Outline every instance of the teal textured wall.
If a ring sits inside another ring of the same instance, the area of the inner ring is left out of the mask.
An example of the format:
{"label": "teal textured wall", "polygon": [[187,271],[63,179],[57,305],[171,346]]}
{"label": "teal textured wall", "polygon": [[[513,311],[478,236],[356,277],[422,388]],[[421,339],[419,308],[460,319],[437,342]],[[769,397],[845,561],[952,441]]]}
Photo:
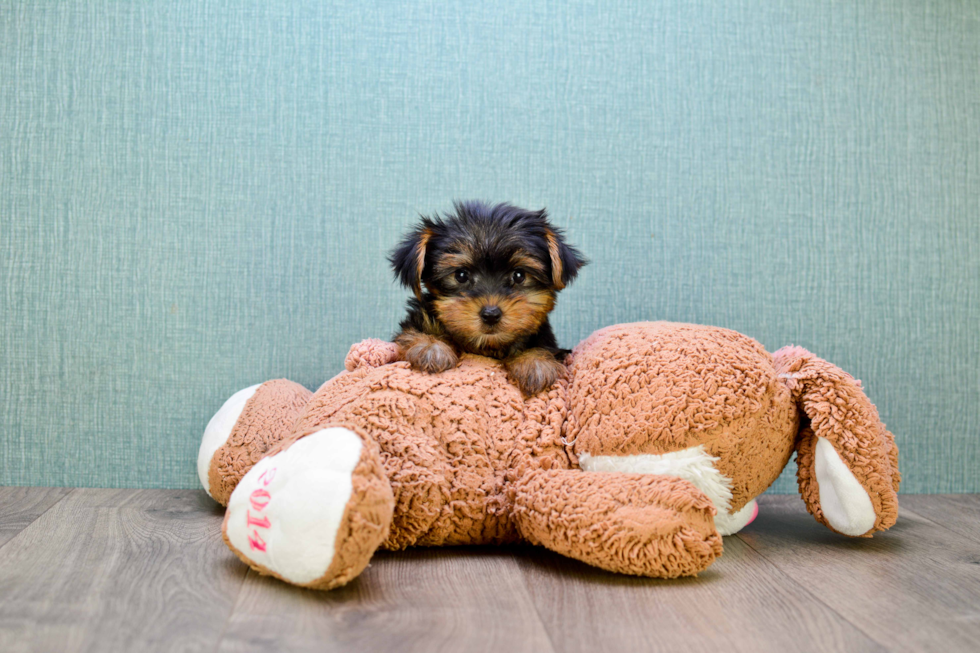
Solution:
{"label": "teal textured wall", "polygon": [[[3,3],[0,11],[0,484],[196,487],[195,455],[206,420],[235,389],[281,375],[314,387],[337,371],[351,341],[392,335],[406,295],[392,283],[383,255],[417,213],[446,209],[453,198],[485,198],[547,208],[594,262],[560,300],[554,321],[561,341],[571,344],[609,323],[659,318],[740,329],[772,349],[791,343],[807,347],[860,377],[900,444],[907,492],[980,492],[980,3],[937,0],[825,3],[796,0],[632,2],[423,2],[162,2]],[[774,489],[795,490],[788,473]]]}

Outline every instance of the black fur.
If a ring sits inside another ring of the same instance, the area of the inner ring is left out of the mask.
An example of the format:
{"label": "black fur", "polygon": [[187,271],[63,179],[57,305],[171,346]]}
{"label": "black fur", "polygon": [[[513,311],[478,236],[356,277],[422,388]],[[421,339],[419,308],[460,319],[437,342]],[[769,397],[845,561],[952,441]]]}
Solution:
{"label": "black fur", "polygon": [[[576,278],[579,269],[588,262],[577,249],[565,242],[563,233],[549,222],[546,210],[530,211],[507,204],[492,205],[480,202],[455,202],[453,213],[429,218],[423,216],[417,227],[405,236],[389,257],[397,279],[417,295],[408,301],[408,314],[400,325],[402,332],[413,330],[452,342],[458,350],[505,359],[527,349],[539,347],[551,351],[561,361],[568,350],[559,349],[547,317],[535,333],[521,336],[502,349],[473,351],[462,338],[456,337],[439,319],[432,303],[438,297],[454,296],[477,297],[487,295],[505,295],[513,291],[511,257],[520,251],[538,261],[537,269],[525,268],[526,277],[520,288],[524,291],[547,291],[553,295]],[[455,282],[453,268],[440,269],[438,263],[444,256],[465,252],[473,255],[472,281],[463,288]],[[556,250],[561,262],[560,283],[556,284],[552,267],[552,249]],[[425,248],[421,275],[418,266],[420,251]]]}

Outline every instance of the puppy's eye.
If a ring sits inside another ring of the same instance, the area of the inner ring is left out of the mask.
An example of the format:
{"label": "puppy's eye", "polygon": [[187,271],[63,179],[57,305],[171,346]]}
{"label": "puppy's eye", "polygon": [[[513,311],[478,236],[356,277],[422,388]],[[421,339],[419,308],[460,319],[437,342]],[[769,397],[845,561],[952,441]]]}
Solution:
{"label": "puppy's eye", "polygon": [[460,284],[464,284],[468,282],[470,278],[469,272],[463,269],[455,270],[455,275],[454,275],[456,282]]}
{"label": "puppy's eye", "polygon": [[514,284],[519,285],[525,281],[525,273],[520,270],[515,270],[512,275],[512,279]]}

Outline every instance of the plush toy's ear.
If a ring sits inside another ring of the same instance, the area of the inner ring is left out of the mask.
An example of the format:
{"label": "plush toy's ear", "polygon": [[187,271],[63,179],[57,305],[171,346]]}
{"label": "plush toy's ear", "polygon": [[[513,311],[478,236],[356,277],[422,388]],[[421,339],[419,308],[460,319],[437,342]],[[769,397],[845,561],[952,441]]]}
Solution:
{"label": "plush toy's ear", "polygon": [[427,218],[423,218],[419,226],[407,235],[391,253],[389,259],[397,278],[401,284],[411,289],[420,302],[422,298],[422,278],[425,267],[426,252],[429,242],[435,231],[435,224]]}
{"label": "plush toy's ear", "polygon": [[810,513],[821,523],[840,533],[851,536],[868,536],[891,527],[898,518],[897,492],[899,487],[898,452],[892,435],[881,422],[876,409],[864,393],[859,382],[842,370],[799,347],[786,347],[773,354],[776,369],[806,417],[797,445],[798,480],[800,491]]}
{"label": "plush toy's ear", "polygon": [[548,247],[551,265],[552,285],[557,290],[561,290],[570,283],[577,276],[578,270],[588,262],[578,250],[565,242],[563,235],[560,230],[550,227],[545,230],[545,237]]}

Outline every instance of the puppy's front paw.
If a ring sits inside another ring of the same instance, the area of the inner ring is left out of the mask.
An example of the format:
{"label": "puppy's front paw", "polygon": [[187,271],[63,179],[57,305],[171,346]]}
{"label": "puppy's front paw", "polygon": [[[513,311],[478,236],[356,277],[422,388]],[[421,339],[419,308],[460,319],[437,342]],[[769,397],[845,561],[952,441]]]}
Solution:
{"label": "puppy's front paw", "polygon": [[406,360],[416,369],[430,373],[438,373],[455,367],[458,362],[458,358],[450,346],[443,342],[437,340],[432,343],[414,346],[405,353]]}
{"label": "puppy's front paw", "polygon": [[511,378],[526,396],[532,396],[550,387],[565,371],[565,366],[556,360],[549,351],[542,349],[531,349],[505,361],[506,367]]}
{"label": "puppy's front paw", "polygon": [[396,337],[395,341],[402,350],[403,359],[409,362],[414,369],[430,373],[438,373],[457,366],[458,357],[450,345],[432,336],[416,332],[407,331]]}

